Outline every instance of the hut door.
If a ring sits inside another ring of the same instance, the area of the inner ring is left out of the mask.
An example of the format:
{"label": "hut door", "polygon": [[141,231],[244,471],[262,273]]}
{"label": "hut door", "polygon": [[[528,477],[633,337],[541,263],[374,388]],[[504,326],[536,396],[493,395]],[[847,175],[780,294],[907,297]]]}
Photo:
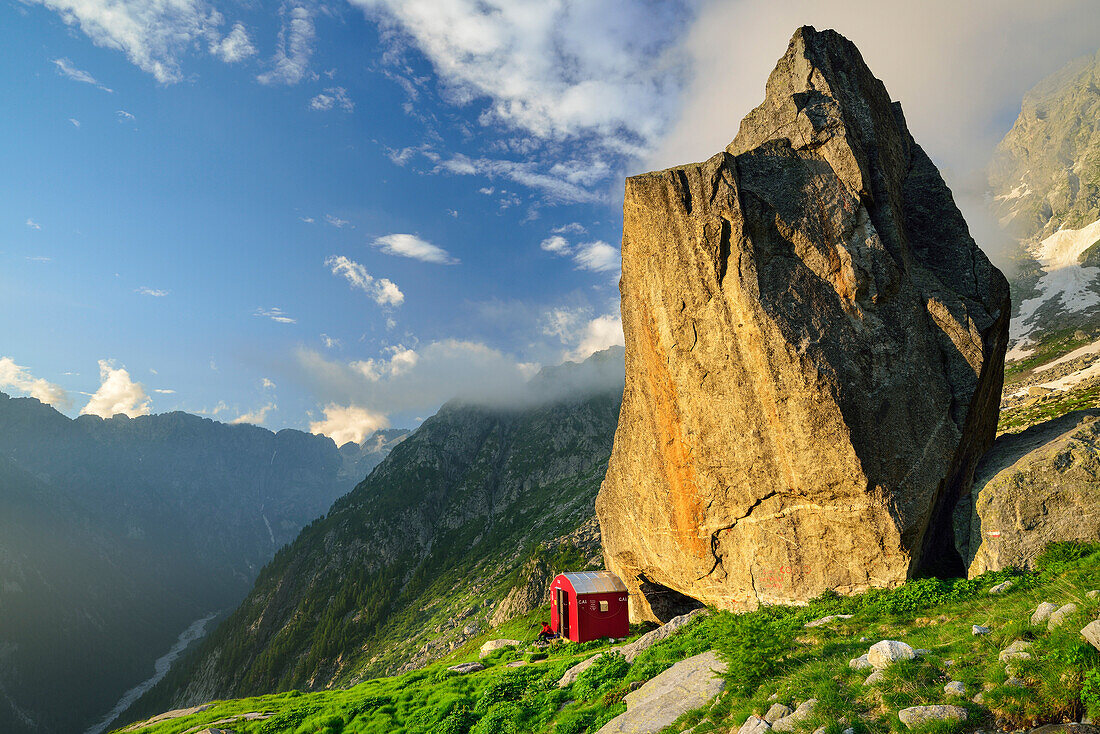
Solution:
{"label": "hut door", "polygon": [[567,591],[559,587],[556,591],[556,603],[558,615],[558,631],[562,638],[568,638],[570,633],[569,622],[569,599]]}

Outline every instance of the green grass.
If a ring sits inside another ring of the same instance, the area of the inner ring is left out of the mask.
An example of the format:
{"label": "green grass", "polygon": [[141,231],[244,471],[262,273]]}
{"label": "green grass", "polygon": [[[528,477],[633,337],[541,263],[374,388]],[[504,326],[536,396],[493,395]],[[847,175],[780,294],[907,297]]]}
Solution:
{"label": "green grass", "polygon": [[1100,407],[1100,384],[1091,387],[1064,392],[1051,393],[1045,400],[1030,406],[1026,405],[1009,410],[1001,410],[998,426],[998,434],[1019,432],[1029,427],[1052,419],[1076,410]]}
{"label": "green grass", "polygon": [[[1100,654],[1081,638],[1077,630],[1100,614],[1097,600],[1088,599],[1085,592],[1100,586],[1100,544],[1055,544],[1039,559],[1037,572],[1002,571],[971,580],[920,579],[893,590],[877,590],[849,598],[828,594],[802,607],[768,607],[749,614],[714,613],[644,652],[631,665],[615,654],[606,655],[569,687],[559,690],[555,683],[569,666],[611,646],[607,641],[554,645],[543,660],[512,669],[506,663],[536,655],[530,648],[503,649],[483,661],[488,669],[461,677],[438,664],[400,676],[371,680],[345,690],[283,694],[220,702],[206,712],[141,729],[148,734],[178,734],[248,712],[273,713],[267,720],[224,723],[239,734],[357,734],[369,732],[439,732],[485,734],[492,732],[593,732],[626,708],[621,699],[634,683],[650,679],[679,660],[713,648],[730,664],[726,690],[713,705],[685,714],[667,733],[694,726],[696,734],[734,730],[752,713],[763,714],[775,700],[794,706],[811,697],[819,699],[816,711],[798,730],[807,733],[825,725],[827,734],[838,734],[850,724],[858,734],[882,734],[908,732],[896,716],[901,707],[948,702],[966,707],[971,717],[964,723],[927,729],[927,734],[944,734],[992,727],[998,720],[1009,729],[1082,718],[1088,707],[1100,714]],[[862,685],[868,671],[853,671],[847,664],[879,639],[897,639],[930,653],[886,669],[883,681],[870,687]],[[1079,613],[1054,631],[1029,625],[1030,613],[1042,601],[1078,603]],[[1026,682],[1026,688],[1011,687],[997,653],[1016,639],[1032,641],[1032,658],[1012,671]],[[547,612],[541,610],[496,629],[492,636],[527,639],[523,633]],[[948,699],[943,686],[952,679],[966,683],[966,699]],[[805,622],[839,612],[854,617],[807,630]],[[989,596],[989,587],[1011,577],[1016,585],[1003,595]],[[478,659],[476,649],[460,649],[451,654],[449,662]],[[971,635],[972,623],[992,628],[988,636]],[[987,685],[981,705],[969,700]]]}

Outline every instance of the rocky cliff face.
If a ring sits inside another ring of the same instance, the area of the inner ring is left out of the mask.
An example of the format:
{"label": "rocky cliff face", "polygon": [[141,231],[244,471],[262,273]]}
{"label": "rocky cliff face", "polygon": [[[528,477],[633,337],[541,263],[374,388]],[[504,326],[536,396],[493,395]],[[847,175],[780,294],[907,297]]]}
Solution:
{"label": "rocky cliff face", "polygon": [[[729,147],[706,162],[628,178],[624,206],[622,309],[626,346],[626,387],[610,465],[596,504],[607,563],[632,589],[655,598],[674,592],[731,610],[806,599],[832,588],[844,593],[898,584],[918,572],[963,572],[953,541],[950,514],[995,433],[1009,314],[1008,283],[978,248],[938,171],[908,133],[902,113],[851,43],[835,32],[799,29],[767,82],[766,101],[747,116]],[[633,596],[635,617],[657,616],[645,596]]]}
{"label": "rocky cliff face", "polygon": [[130,717],[222,697],[351,684],[369,676],[406,670],[439,658],[481,631],[542,601],[530,577],[587,564],[595,534],[583,531],[606,468],[622,391],[622,349],[595,355],[582,365],[567,364],[544,372],[531,381],[529,398],[508,409],[450,402],[392,451],[370,476],[334,505],[326,517],[310,525],[262,571],[253,590],[234,614],[209,637],[189,663],[174,671],[131,712]]}
{"label": "rocky cliff face", "polygon": [[[104,420],[89,415],[73,420],[31,398],[12,399],[0,392],[0,732],[80,732],[103,717],[126,690],[149,677],[154,663],[194,620],[231,607],[244,596],[260,568],[307,523],[323,513],[376,465],[405,432],[379,433],[361,447],[353,444],[338,449],[330,439],[287,429],[276,434],[251,425],[232,426],[182,413]],[[64,691],[64,705],[58,705],[58,691]]]}
{"label": "rocky cliff face", "polygon": [[1018,309],[1013,322],[1011,359],[1029,356],[1038,344],[1060,332],[1082,329],[1095,337],[1100,306],[1100,248],[1094,246],[1100,242],[1100,53],[1076,60],[1038,84],[1024,97],[1018,119],[999,145],[988,170],[993,211],[1002,226],[1021,244],[1019,273],[1013,283]]}
{"label": "rocky cliff face", "polygon": [[1035,560],[1050,542],[1078,540],[1093,542],[1100,538],[1100,409],[1070,413],[1017,434],[1001,436],[978,467],[972,490],[956,508],[956,523],[959,546],[971,577],[1010,567],[1033,568]]}

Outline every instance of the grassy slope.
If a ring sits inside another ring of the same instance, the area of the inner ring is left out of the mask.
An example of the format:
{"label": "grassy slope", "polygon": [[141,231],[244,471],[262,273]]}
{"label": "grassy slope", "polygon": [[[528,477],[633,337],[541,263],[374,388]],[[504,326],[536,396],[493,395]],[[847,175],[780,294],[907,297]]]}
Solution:
{"label": "grassy slope", "polygon": [[[1100,586],[1100,546],[1073,547],[1049,554],[1038,573],[1000,572],[969,581],[919,580],[892,591],[873,591],[853,598],[825,597],[805,607],[770,607],[744,616],[721,613],[702,620],[643,654],[630,665],[611,654],[563,691],[554,682],[571,665],[610,645],[604,642],[558,645],[547,660],[512,669],[505,662],[532,656],[530,650],[503,650],[486,660],[487,670],[463,676],[451,674],[441,663],[397,677],[370,680],[348,689],[305,694],[295,692],[222,702],[204,712],[141,729],[145,734],[182,734],[243,713],[260,712],[274,715],[264,720],[225,723],[239,734],[410,732],[592,732],[625,708],[621,701],[631,682],[648,679],[676,661],[714,647],[730,662],[727,690],[711,708],[686,714],[670,732],[696,725],[695,733],[734,731],[750,713],[763,713],[776,699],[792,705],[815,696],[819,701],[816,713],[799,728],[807,733],[825,725],[828,734],[839,734],[846,719],[858,734],[906,731],[895,713],[905,706],[951,702],[969,709],[968,722],[934,731],[973,730],[998,724],[1007,728],[1080,719],[1088,701],[1100,715],[1100,654],[1080,637],[1077,630],[1100,613],[1100,600],[1086,598],[1086,591]],[[898,639],[931,653],[887,669],[884,682],[871,687],[861,685],[868,672],[853,671],[847,664],[879,639]],[[1028,625],[1030,613],[1040,601],[1076,602],[1081,609],[1064,626],[1053,631]],[[1017,638],[1033,641],[1032,657],[1017,670],[1026,688],[1007,687],[1004,667],[997,662],[998,652]],[[949,699],[942,688],[950,679],[965,682],[970,697],[988,683],[981,706],[966,699]],[[829,613],[851,613],[853,618],[807,631],[802,624]],[[496,632],[521,638],[536,616],[511,622]],[[987,589],[1008,577],[1016,583],[1004,596],[990,596]],[[993,628],[989,636],[971,635],[972,623]],[[477,659],[476,650],[456,651],[455,658]]]}

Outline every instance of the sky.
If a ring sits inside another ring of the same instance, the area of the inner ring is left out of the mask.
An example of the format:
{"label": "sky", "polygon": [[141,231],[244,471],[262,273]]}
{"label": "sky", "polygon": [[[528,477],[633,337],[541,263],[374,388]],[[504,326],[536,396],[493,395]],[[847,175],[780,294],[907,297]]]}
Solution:
{"label": "sky", "polygon": [[46,401],[69,415],[136,415],[182,410],[221,420],[322,432],[343,444],[383,427],[414,427],[449,398],[506,396],[543,366],[578,360],[623,340],[618,305],[623,177],[709,157],[730,142],[742,116],[763,99],[764,82],[797,26],[832,27],[850,37],[905,111],[913,134],[943,171],[982,246],[996,259],[1003,243],[984,212],[982,167],[1018,112],[1023,93],[1040,79],[1100,45],[1100,16],[1093,0],[874,2],[698,0],[290,0],[264,5],[248,0],[9,0],[0,5],[0,77],[5,99],[0,138],[0,390]]}

